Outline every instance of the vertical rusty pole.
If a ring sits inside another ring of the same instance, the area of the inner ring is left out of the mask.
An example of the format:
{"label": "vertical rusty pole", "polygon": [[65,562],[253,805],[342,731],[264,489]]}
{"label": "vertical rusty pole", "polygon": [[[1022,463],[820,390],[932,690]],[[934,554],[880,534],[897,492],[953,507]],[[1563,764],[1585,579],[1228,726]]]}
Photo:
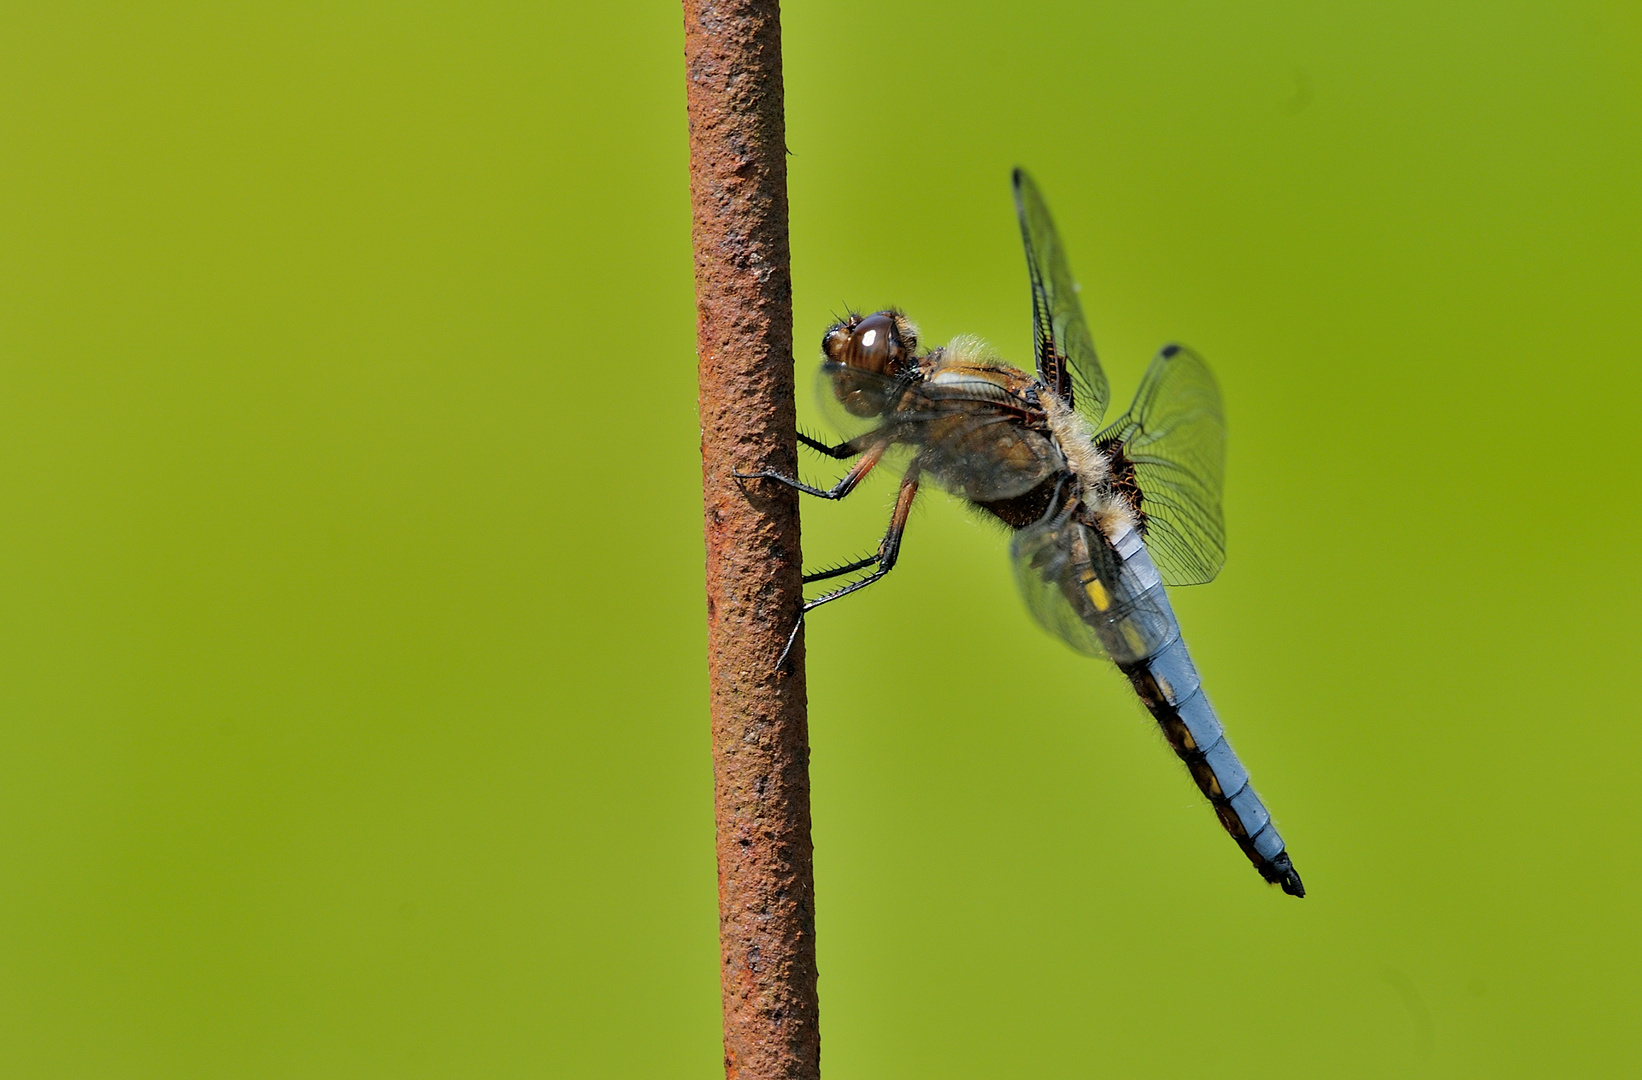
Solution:
{"label": "vertical rusty pole", "polygon": [[803,634],[781,670],[776,665],[802,602],[797,496],[784,486],[736,481],[731,471],[771,468],[793,475],[796,452],[782,69],[778,0],[683,0],[698,333],[711,721],[714,762],[725,1071],[731,1080],[816,1080],[819,1076],[818,1007]]}

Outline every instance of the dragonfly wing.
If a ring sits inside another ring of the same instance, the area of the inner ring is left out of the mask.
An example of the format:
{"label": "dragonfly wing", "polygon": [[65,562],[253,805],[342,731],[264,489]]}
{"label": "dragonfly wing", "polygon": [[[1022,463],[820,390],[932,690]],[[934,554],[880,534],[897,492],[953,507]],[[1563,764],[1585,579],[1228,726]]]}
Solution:
{"label": "dragonfly wing", "polygon": [[1215,578],[1225,560],[1225,530],[1221,504],[1225,448],[1225,427],[1221,395],[1212,374],[1200,356],[1182,346],[1166,345],[1149,365],[1130,411],[1096,436],[1097,445],[1108,452],[1121,487],[1130,481],[1129,493],[1141,517],[1145,544],[1168,585],[1202,584]]}
{"label": "dragonfly wing", "polygon": [[1109,397],[1108,384],[1098,359],[1078,298],[1078,288],[1071,275],[1065,252],[1048,209],[1035,183],[1024,170],[1017,168],[1013,175],[1015,201],[1025,249],[1032,292],[1037,375],[1044,384],[1083,413],[1093,426],[1098,426]]}
{"label": "dragonfly wing", "polygon": [[1029,492],[1064,467],[1064,460],[1046,436],[1019,426],[1013,416],[1000,412],[977,411],[942,416],[923,424],[919,462],[947,491],[973,502],[988,502],[1012,498]]}
{"label": "dragonfly wing", "polygon": [[1078,583],[1088,566],[1087,550],[1078,531],[1082,528],[1076,521],[1041,522],[1016,533],[1011,542],[1011,555],[1019,588],[1029,611],[1044,628],[1084,655],[1099,657],[1107,655],[1099,636],[1080,610]]}
{"label": "dragonfly wing", "polygon": [[835,361],[824,361],[818,370],[817,397],[821,411],[830,426],[845,438],[851,438],[882,427],[908,393],[909,383],[903,379],[847,366]]}
{"label": "dragonfly wing", "polygon": [[[945,489],[958,496],[978,503],[1007,499],[1027,493],[1064,466],[1064,458],[1045,435],[1020,425],[1018,403],[996,384],[979,378],[962,384],[906,380],[827,362],[821,368],[819,394],[824,414],[835,429],[850,438],[877,431],[889,443],[916,450],[921,469]],[[904,451],[884,463],[889,469],[905,468],[912,455]]]}
{"label": "dragonfly wing", "polygon": [[1158,573],[1138,535],[1126,530],[1113,545],[1098,528],[1072,518],[1036,525],[1018,534],[1012,546],[1018,583],[1030,610],[1045,627],[1084,654],[1108,657],[1121,666],[1132,665],[1154,655],[1180,634]]}

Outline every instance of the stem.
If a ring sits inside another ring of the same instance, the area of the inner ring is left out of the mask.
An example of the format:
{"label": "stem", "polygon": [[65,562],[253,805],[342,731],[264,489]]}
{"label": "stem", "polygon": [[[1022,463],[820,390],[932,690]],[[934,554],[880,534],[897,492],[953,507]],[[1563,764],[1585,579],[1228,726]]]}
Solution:
{"label": "stem", "polygon": [[820,1073],[803,631],[783,666],[777,663],[802,606],[801,563],[796,493],[779,484],[737,480],[731,473],[771,469],[793,476],[797,464],[779,7],[775,0],[683,0],[696,286],[710,686],[718,863],[722,994],[726,1077],[744,1080],[817,1080]]}

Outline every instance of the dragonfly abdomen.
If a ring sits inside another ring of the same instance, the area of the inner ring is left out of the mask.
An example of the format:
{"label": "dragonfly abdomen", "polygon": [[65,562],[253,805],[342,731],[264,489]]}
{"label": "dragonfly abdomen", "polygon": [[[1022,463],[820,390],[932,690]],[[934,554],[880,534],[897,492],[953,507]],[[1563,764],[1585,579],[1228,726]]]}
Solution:
{"label": "dragonfly abdomen", "polygon": [[[1101,636],[1108,638],[1108,649],[1217,813],[1221,823],[1266,880],[1278,884],[1290,895],[1304,896],[1304,889],[1270,814],[1249,781],[1248,773],[1226,738],[1218,716],[1209,701],[1164,592],[1160,577],[1138,537],[1130,530],[1113,545],[1124,566],[1118,581],[1142,586],[1143,593],[1118,606],[1136,625],[1108,625]],[[1113,647],[1122,642],[1164,642],[1159,647],[1135,649],[1125,656]]]}

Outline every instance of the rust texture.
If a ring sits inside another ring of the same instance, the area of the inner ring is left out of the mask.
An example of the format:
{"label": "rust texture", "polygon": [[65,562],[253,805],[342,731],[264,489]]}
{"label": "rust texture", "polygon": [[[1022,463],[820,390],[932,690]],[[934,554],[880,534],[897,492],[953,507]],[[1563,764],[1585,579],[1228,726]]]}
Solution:
{"label": "rust texture", "polygon": [[802,604],[797,494],[777,484],[738,481],[731,473],[771,467],[791,476],[796,466],[792,325],[779,8],[775,0],[683,0],[697,309],[711,721],[714,761],[725,1076],[747,1080],[819,1077],[818,1007],[803,632],[782,668],[776,665]]}

